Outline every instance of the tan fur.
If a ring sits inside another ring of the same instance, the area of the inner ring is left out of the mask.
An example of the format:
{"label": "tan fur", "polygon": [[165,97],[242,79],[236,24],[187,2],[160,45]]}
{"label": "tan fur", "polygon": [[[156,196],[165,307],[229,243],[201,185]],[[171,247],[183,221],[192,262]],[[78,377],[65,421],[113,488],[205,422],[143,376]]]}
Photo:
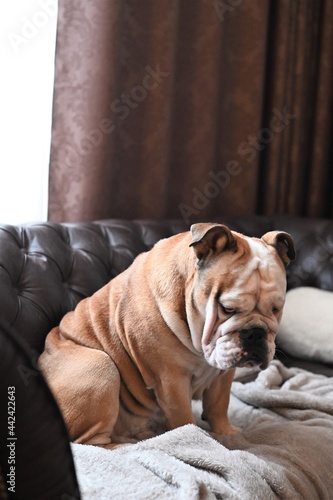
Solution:
{"label": "tan fur", "polygon": [[[44,354],[40,357],[40,365],[61,408],[72,439],[77,442],[112,447],[119,443],[136,441],[176,427],[195,422],[191,408],[191,398],[203,399],[204,416],[208,421],[213,432],[227,434],[235,432],[235,428],[229,424],[227,412],[234,367],[232,363],[222,370],[213,364],[220,363],[220,354],[216,355],[218,360],[210,364],[201,342],[209,307],[212,322],[206,327],[212,340],[227,321],[220,312],[216,312],[216,297],[224,291],[232,291],[251,258],[251,251],[247,238],[217,224],[200,224],[192,227],[192,233],[183,233],[158,242],[152,250],[137,257],[130,267],[92,296],[80,302],[74,311],[67,314],[58,326],[47,335]],[[275,263],[273,278],[278,275],[278,294],[285,294],[285,271],[271,235],[268,244],[259,240],[267,254],[272,255]],[[273,318],[265,319],[265,313],[259,320],[267,325],[267,335],[275,335],[274,327],[268,332]],[[253,319],[260,315],[253,308],[245,314]],[[215,349],[213,344],[205,349]],[[271,289],[277,292],[275,284]]]}

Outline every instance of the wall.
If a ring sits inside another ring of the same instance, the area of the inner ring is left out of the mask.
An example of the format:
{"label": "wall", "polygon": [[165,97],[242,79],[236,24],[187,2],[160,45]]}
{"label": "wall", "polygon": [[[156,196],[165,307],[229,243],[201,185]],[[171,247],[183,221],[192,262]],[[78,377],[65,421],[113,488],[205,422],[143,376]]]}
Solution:
{"label": "wall", "polygon": [[0,139],[1,143],[0,176],[0,223],[15,224],[47,220],[48,188],[48,172],[50,149],[53,88],[54,76],[54,60],[57,18],[57,0],[15,0],[15,2],[0,2],[0,24],[1,36],[0,53],[1,67],[0,96]]}

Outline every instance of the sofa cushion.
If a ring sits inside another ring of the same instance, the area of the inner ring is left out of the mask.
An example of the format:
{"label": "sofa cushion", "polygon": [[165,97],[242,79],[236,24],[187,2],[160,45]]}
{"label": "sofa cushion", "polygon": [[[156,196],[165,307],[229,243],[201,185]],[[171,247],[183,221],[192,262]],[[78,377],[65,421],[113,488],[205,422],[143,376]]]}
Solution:
{"label": "sofa cushion", "polygon": [[279,329],[277,340],[280,347],[287,353],[299,358],[308,359],[333,364],[333,292],[310,287],[300,287],[288,291],[282,319]]}
{"label": "sofa cushion", "polygon": [[8,498],[43,500],[70,499],[79,500],[80,496],[67,430],[60,411],[43,377],[38,368],[18,336],[5,324],[0,320],[0,350],[1,354],[0,379],[0,498],[4,498],[1,494],[1,475],[9,491]]}

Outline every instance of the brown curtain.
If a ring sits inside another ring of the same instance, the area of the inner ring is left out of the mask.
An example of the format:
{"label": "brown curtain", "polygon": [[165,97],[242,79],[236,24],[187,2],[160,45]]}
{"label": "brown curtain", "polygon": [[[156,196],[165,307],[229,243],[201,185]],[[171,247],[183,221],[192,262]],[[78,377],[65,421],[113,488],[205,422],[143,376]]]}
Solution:
{"label": "brown curtain", "polygon": [[59,8],[49,194],[49,219],[55,221],[78,221],[111,218],[183,218],[187,221],[221,215],[288,213],[321,216],[333,216],[333,194],[330,138],[332,130],[332,46],[333,6],[330,0],[100,0],[89,2],[78,0],[59,0]]}

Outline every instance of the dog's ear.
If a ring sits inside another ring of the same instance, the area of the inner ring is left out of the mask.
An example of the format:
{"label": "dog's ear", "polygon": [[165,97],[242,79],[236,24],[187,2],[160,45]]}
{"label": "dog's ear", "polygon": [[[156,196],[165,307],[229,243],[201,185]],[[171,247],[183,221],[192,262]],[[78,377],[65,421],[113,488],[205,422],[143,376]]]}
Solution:
{"label": "dog's ear", "polygon": [[295,245],[293,240],[290,234],[285,232],[277,231],[272,231],[265,234],[262,238],[267,244],[271,245],[276,248],[277,252],[286,268],[290,262],[294,260],[296,256]]}
{"label": "dog's ear", "polygon": [[230,229],[224,225],[213,223],[198,223],[192,225],[190,229],[192,236],[192,241],[190,245],[193,249],[198,259],[202,262],[208,257],[228,249],[237,250],[237,243],[235,238]]}

